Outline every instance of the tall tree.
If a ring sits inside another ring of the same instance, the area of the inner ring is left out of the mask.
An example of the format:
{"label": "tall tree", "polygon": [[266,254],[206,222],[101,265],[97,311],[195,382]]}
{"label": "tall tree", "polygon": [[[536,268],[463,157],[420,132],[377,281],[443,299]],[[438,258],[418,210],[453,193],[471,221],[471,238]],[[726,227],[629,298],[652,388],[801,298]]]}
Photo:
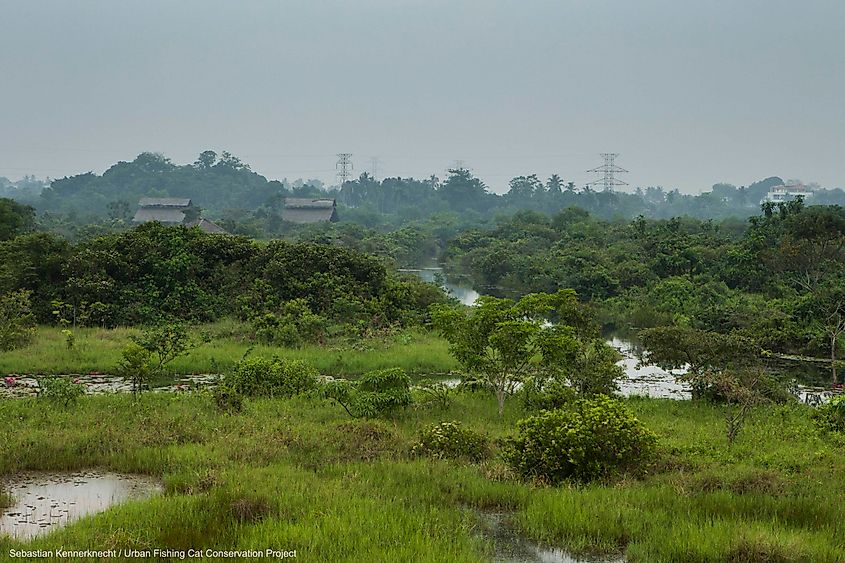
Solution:
{"label": "tall tree", "polygon": [[11,199],[4,198],[0,198],[0,241],[5,240],[9,240],[19,235],[33,231],[35,228],[35,210],[30,206],[20,204]]}

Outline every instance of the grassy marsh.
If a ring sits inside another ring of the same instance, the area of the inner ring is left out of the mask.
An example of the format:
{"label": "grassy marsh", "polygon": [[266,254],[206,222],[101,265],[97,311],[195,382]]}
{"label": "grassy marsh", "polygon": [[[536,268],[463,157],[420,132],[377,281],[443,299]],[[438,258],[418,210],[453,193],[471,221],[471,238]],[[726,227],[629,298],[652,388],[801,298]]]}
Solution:
{"label": "grassy marsh", "polygon": [[[241,322],[227,321],[193,327],[190,332],[196,340],[209,339],[185,356],[176,359],[167,368],[176,374],[205,373],[228,369],[252,347],[252,355],[267,357],[277,355],[284,358],[304,360],[325,374],[338,376],[357,375],[373,370],[400,366],[412,374],[447,372],[458,367],[448,351],[448,344],[436,335],[423,329],[411,329],[395,333],[354,340],[338,340],[325,345],[307,344],[297,348],[286,348],[256,344],[251,340],[249,328]],[[74,331],[76,344],[69,350],[59,327],[39,326],[33,343],[25,347],[0,354],[0,374],[59,374],[96,372],[109,374],[119,361],[122,349],[140,330],[133,328],[78,328]]]}
{"label": "grassy marsh", "polygon": [[[661,438],[661,463],[644,479],[620,478],[611,482],[554,488],[515,480],[496,457],[479,464],[414,459],[408,453],[423,425],[454,419],[495,439],[507,436],[523,413],[514,400],[503,419],[496,417],[493,397],[461,394],[447,410],[412,408],[393,421],[350,420],[338,406],[313,398],[249,401],[245,412],[236,416],[219,414],[206,395],[146,395],[137,403],[127,396],[84,397],[74,408],[58,409],[35,399],[3,401],[0,411],[0,475],[25,470],[58,470],[91,467],[156,475],[166,484],[165,496],[118,506],[26,544],[27,548],[73,547],[264,548],[272,545],[297,550],[301,560],[369,560],[476,561],[489,559],[493,549],[478,536],[479,521],[473,509],[510,510],[525,536],[580,552],[625,553],[630,561],[845,561],[845,456],[842,439],[817,436],[809,419],[809,407],[759,407],[732,448],[726,446],[721,408],[692,402],[631,398],[626,403]],[[0,538],[0,551],[25,545]]]}

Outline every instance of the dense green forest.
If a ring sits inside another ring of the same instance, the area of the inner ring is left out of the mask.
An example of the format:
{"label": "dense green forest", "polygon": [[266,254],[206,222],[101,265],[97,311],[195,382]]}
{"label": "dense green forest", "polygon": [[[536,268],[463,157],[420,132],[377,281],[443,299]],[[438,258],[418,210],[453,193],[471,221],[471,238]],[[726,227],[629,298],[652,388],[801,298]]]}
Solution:
{"label": "dense green forest", "polygon": [[[232,154],[205,151],[191,164],[175,164],[159,153],[142,153],[130,162],[118,162],[100,175],[91,172],[53,180],[47,187],[30,176],[16,183],[0,178],[0,197],[9,197],[34,206],[39,211],[44,227],[70,237],[83,237],[123,228],[129,221],[140,197],[184,197],[193,199],[206,215],[224,225],[230,232],[257,237],[271,237],[289,234],[293,229],[280,218],[284,196],[337,198],[342,221],[370,228],[392,229],[431,219],[477,225],[525,209],[551,215],[569,207],[578,207],[601,219],[645,217],[649,218],[694,217],[701,219],[735,217],[743,218],[756,212],[768,189],[785,181],[774,176],[744,187],[721,183],[701,195],[681,194],[678,190],[659,187],[636,188],[633,193],[599,191],[588,186],[577,186],[556,173],[545,180],[532,173],[511,178],[506,194],[494,194],[483,181],[464,168],[450,170],[444,179],[433,176],[422,179],[392,177],[378,180],[366,173],[340,186],[326,187],[316,180],[268,180]],[[817,189],[812,204],[845,204],[845,193],[840,189]]]}
{"label": "dense green forest", "polygon": [[836,351],[845,315],[845,209],[838,206],[806,206],[799,200],[784,204],[765,204],[760,215],[752,216],[747,223],[729,219],[720,222],[683,218],[605,222],[578,208],[568,209],[550,218],[534,212],[521,212],[492,228],[468,229],[448,241],[444,260],[450,273],[469,275],[475,287],[488,294],[511,296],[573,287],[582,299],[596,303],[608,324],[637,327],[680,326],[748,336],[769,350],[815,355]]}
{"label": "dense green forest", "polygon": [[124,232],[90,239],[74,244],[49,233],[28,233],[0,242],[0,294],[22,296],[39,323],[65,322],[76,325],[103,326],[150,324],[162,321],[209,321],[232,315],[264,325],[278,324],[281,317],[298,323],[305,319],[326,324],[332,321],[359,326],[375,326],[419,321],[430,304],[446,299],[436,287],[413,279],[399,280],[378,259],[349,249],[311,243],[270,242],[261,244],[243,237],[209,235],[196,228],[168,227],[152,222]]}

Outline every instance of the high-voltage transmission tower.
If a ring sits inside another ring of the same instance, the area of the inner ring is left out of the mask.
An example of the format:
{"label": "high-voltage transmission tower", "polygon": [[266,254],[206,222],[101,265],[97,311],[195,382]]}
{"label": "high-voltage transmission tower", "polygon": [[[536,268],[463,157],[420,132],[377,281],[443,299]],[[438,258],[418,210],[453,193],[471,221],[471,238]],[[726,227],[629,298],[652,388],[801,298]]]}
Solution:
{"label": "high-voltage transmission tower", "polygon": [[615,159],[620,155],[617,153],[600,153],[604,160],[604,165],[598,167],[587,171],[589,173],[594,173],[601,176],[595,181],[587,184],[595,186],[601,183],[604,187],[604,191],[612,191],[615,186],[627,186],[627,183],[616,178],[616,173],[627,173],[627,170],[615,165]]}
{"label": "high-voltage transmission tower", "polygon": [[373,180],[377,180],[378,179],[378,175],[379,157],[372,157],[371,160],[371,176]]}
{"label": "high-voltage transmission tower", "polygon": [[354,168],[351,159],[352,153],[337,153],[338,160],[336,164],[337,175],[340,181],[340,185],[341,187],[348,181],[351,176],[351,172]]}

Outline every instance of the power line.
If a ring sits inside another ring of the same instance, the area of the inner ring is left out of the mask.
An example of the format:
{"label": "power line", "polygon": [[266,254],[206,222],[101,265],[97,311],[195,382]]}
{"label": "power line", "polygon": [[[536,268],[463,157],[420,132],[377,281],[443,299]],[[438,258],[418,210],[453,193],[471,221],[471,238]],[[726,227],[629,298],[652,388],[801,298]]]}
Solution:
{"label": "power line", "polygon": [[594,173],[600,175],[600,178],[593,182],[588,183],[587,186],[601,184],[604,186],[604,191],[613,191],[613,186],[627,186],[627,183],[614,177],[618,173],[627,173],[627,170],[615,165],[615,159],[620,155],[617,153],[600,153],[604,160],[604,165],[598,167],[587,171],[589,173]]}
{"label": "power line", "polygon": [[351,172],[354,167],[351,161],[352,153],[337,153],[338,160],[336,164],[337,175],[340,181],[341,188],[351,177]]}
{"label": "power line", "polygon": [[373,180],[378,180],[378,175],[379,157],[375,156],[371,158],[371,175]]}

